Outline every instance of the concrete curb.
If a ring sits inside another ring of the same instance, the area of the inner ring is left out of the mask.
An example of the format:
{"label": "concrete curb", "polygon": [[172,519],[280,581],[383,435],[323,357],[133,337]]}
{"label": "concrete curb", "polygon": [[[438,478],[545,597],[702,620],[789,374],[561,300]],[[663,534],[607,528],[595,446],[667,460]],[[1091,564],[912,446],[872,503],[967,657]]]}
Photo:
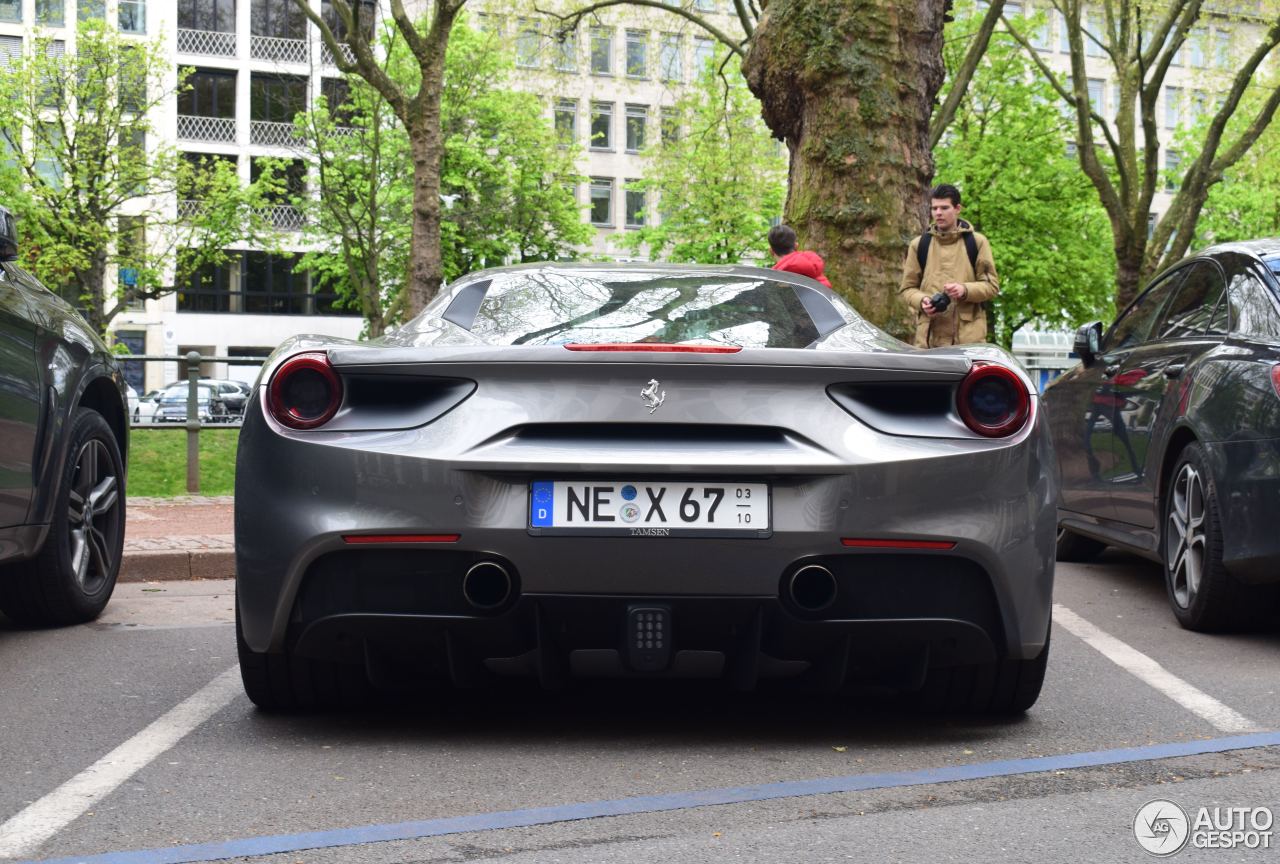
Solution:
{"label": "concrete curb", "polygon": [[226,579],[235,577],[235,566],[234,551],[230,549],[199,549],[195,550],[126,551],[122,558],[118,582],[169,581],[196,579]]}

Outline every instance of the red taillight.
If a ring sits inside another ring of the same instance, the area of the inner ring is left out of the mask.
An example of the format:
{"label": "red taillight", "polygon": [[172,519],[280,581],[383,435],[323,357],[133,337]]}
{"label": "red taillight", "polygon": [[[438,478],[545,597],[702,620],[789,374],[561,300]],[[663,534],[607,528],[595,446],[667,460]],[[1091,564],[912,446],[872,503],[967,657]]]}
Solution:
{"label": "red taillight", "polygon": [[1271,381],[1274,389],[1278,397],[1280,397],[1280,364],[1275,364],[1271,370]]}
{"label": "red taillight", "polygon": [[741,352],[741,346],[699,345],[661,343],[611,343],[593,344],[569,343],[563,346],[567,349],[573,351],[618,352],[650,352],[683,353],[727,354]]}
{"label": "red taillight", "polygon": [[985,437],[1006,437],[1022,429],[1030,415],[1030,396],[1022,380],[1011,369],[992,363],[976,362],[959,387],[956,402],[959,415],[968,428]]}
{"label": "red taillight", "polygon": [[303,430],[316,428],[328,422],[337,412],[342,400],[342,381],[332,367],[326,354],[314,352],[295,355],[282,363],[275,371],[268,386],[267,399],[270,412],[277,421],[290,428]]}

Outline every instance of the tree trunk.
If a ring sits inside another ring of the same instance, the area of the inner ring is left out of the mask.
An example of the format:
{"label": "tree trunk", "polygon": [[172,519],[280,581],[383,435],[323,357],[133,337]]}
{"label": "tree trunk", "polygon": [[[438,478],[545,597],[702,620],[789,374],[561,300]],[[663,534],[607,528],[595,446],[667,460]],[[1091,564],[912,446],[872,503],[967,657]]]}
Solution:
{"label": "tree trunk", "polygon": [[410,130],[411,154],[414,166],[413,213],[405,319],[415,317],[439,291],[442,283],[440,172],[442,145],[439,123],[439,102],[437,97],[434,108],[434,120],[422,116],[416,128]]}
{"label": "tree trunk", "polygon": [[790,183],[784,218],[798,231],[802,245],[823,255],[832,284],[869,320],[901,338],[907,334],[906,311],[897,294],[907,243],[927,225],[927,192],[933,172],[928,123],[944,74],[942,47],[944,2],[925,0],[771,0],[762,18],[743,68],[749,84],[762,103],[764,118],[775,135],[785,140],[791,152]]}
{"label": "tree trunk", "polygon": [[[109,317],[105,307],[106,302],[105,283],[107,267],[107,257],[105,251],[99,250],[91,256],[89,269],[77,272],[76,286],[80,293],[80,298],[72,304],[79,310],[83,312],[87,322],[98,334],[103,335],[113,315]],[[118,310],[118,306],[112,306]]]}

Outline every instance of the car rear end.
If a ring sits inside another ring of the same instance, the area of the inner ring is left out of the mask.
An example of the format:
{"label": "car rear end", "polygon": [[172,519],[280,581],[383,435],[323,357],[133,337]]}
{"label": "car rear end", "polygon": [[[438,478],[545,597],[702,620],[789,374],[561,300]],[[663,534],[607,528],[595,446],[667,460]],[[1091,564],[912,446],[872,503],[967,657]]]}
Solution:
{"label": "car rear end", "polygon": [[1039,657],[1047,643],[1055,524],[1052,459],[1033,387],[1002,351],[908,352],[644,345],[571,345],[312,348],[301,341],[278,352],[250,402],[240,439],[236,491],[236,543],[240,624],[248,649],[358,664],[376,677],[393,672],[467,683],[530,676],[549,686],[577,677],[721,678],[743,688],[771,678],[792,678],[828,688],[860,679],[912,687],[932,668]]}

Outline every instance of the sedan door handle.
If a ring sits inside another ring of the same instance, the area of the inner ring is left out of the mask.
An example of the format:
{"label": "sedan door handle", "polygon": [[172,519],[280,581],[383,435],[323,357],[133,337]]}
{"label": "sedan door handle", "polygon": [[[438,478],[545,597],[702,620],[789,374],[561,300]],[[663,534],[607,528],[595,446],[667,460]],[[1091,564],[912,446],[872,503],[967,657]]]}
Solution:
{"label": "sedan door handle", "polygon": [[1104,367],[1104,375],[1109,378],[1115,375],[1121,368],[1120,364],[1112,364]]}
{"label": "sedan door handle", "polygon": [[1168,364],[1164,370],[1164,374],[1167,378],[1174,379],[1178,378],[1183,372],[1185,368],[1185,363]]}

